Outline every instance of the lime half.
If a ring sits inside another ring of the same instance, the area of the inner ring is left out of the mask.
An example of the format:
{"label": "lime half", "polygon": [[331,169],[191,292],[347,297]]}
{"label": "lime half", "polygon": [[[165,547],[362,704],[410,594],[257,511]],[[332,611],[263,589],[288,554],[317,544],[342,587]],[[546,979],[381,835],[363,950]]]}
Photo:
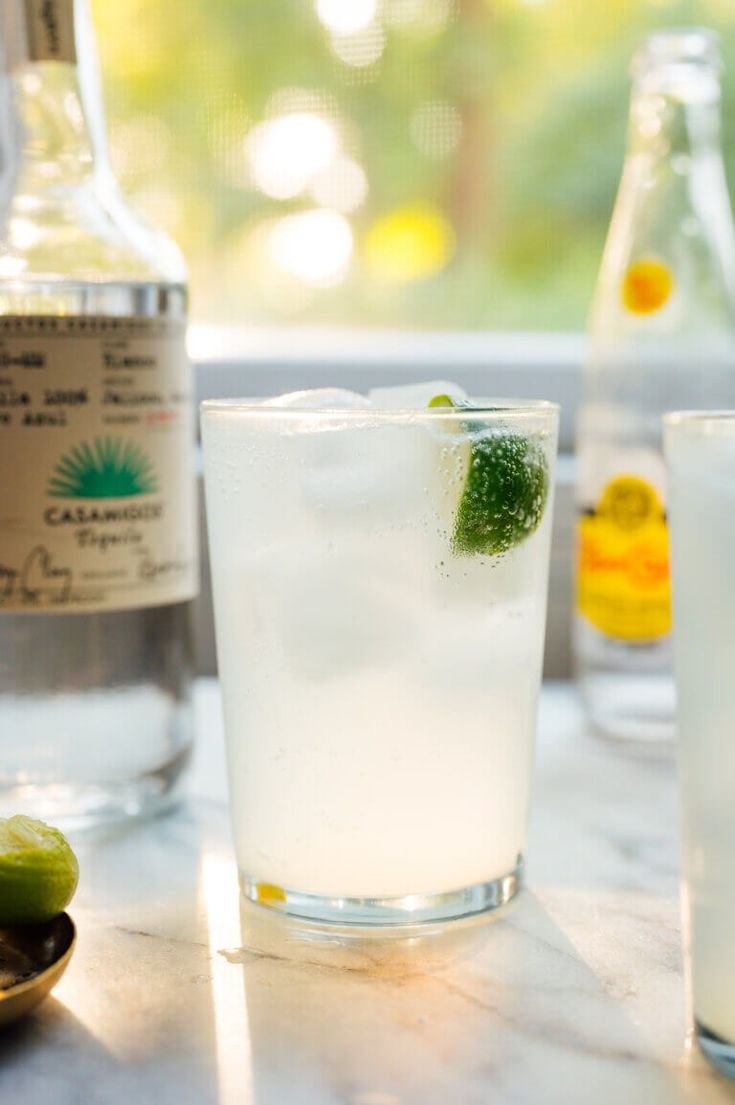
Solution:
{"label": "lime half", "polygon": [[0,927],[41,923],[51,919],[63,911],[71,899],[77,886],[79,871],[77,859],[68,842],[60,831],[42,822],[20,815],[0,820]]}
{"label": "lime half", "polygon": [[471,407],[460,401],[454,401],[447,395],[439,395],[430,401],[429,408],[456,407],[467,410],[467,420],[462,423],[466,474],[456,508],[451,549],[457,556],[501,555],[517,546],[537,529],[543,516],[549,489],[549,474],[546,456],[540,441],[507,427],[487,427],[478,419],[471,419]]}

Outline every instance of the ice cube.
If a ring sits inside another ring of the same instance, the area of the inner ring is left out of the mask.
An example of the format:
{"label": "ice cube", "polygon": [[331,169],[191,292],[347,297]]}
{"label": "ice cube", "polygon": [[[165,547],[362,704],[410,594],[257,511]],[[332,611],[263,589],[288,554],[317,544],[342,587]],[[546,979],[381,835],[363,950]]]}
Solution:
{"label": "ice cube", "polygon": [[389,526],[409,527],[419,525],[426,512],[426,499],[438,464],[436,444],[425,426],[393,421],[383,424],[367,415],[366,424],[336,427],[306,436],[298,443],[301,459],[299,470],[306,505],[322,525],[359,527],[363,530]]}
{"label": "ice cube", "polygon": [[444,380],[436,380],[413,384],[369,389],[368,398],[375,407],[386,409],[405,409],[418,410],[427,408],[430,401],[436,396],[447,395],[454,399],[466,399],[467,395],[463,388],[455,383]]}
{"label": "ice cube", "polygon": [[254,624],[259,625],[263,647],[277,646],[293,673],[312,680],[327,681],[364,667],[387,667],[416,647],[423,622],[423,597],[427,584],[421,582],[421,567],[412,548],[406,549],[399,536],[389,543],[366,540],[358,535],[343,534],[338,540],[321,537],[303,541],[282,552],[271,549],[240,564],[236,569],[240,578],[232,593],[246,593],[253,606]]}
{"label": "ice cube", "polygon": [[[382,421],[368,398],[342,388],[324,388],[291,393],[266,401],[265,406],[303,410],[305,414],[284,428],[283,447],[291,473],[296,473],[305,506],[319,524],[339,529],[360,523],[363,527],[397,525],[406,528],[416,524],[426,511],[426,497],[435,495],[439,456],[435,439],[441,428],[394,418]],[[444,380],[401,388],[377,389],[376,393],[391,400],[382,403],[383,409],[418,409],[419,401],[424,408],[432,396],[450,391],[458,397],[464,393],[459,387]],[[334,417],[309,418],[308,410],[334,411]],[[340,416],[340,411],[364,413],[365,417]]]}
{"label": "ice cube", "polygon": [[359,393],[340,388],[316,388],[296,391],[269,398],[261,404],[267,407],[325,410],[329,411],[369,409],[372,405],[369,399]]}

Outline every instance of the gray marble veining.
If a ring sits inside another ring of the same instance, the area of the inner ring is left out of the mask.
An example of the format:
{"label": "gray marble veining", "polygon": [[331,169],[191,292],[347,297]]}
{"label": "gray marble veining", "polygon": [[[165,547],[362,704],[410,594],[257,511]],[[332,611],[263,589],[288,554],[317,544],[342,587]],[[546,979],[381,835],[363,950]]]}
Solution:
{"label": "gray marble veining", "polygon": [[200,742],[186,802],[174,813],[80,846],[83,879],[73,910],[79,931],[79,949],[54,997],[36,1015],[0,1037],[0,1104],[5,1105],[336,1105],[714,1105],[735,1101],[735,1088],[713,1072],[687,1042],[677,897],[676,792],[673,764],[667,760],[639,760],[586,736],[570,688],[560,685],[544,688],[526,888],[512,906],[498,916],[375,939],[298,925],[239,902],[227,823],[221,733],[215,684],[199,687]]}

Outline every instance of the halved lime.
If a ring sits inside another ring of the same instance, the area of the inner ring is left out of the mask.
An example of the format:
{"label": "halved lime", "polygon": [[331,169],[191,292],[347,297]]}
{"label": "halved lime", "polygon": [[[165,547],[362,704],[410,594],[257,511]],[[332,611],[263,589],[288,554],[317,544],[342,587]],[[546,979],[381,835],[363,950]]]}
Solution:
{"label": "halved lime", "polygon": [[41,923],[51,919],[63,911],[71,899],[77,886],[79,871],[77,859],[68,842],[60,831],[42,822],[20,815],[0,820],[0,927]]}
{"label": "halved lime", "polygon": [[509,427],[486,427],[480,418],[471,419],[471,406],[461,401],[455,401],[447,395],[438,395],[430,401],[429,408],[457,407],[467,411],[468,418],[461,423],[466,472],[457,503],[452,538],[452,551],[457,555],[500,555],[517,546],[537,529],[542,518],[549,490],[548,464],[541,442]]}

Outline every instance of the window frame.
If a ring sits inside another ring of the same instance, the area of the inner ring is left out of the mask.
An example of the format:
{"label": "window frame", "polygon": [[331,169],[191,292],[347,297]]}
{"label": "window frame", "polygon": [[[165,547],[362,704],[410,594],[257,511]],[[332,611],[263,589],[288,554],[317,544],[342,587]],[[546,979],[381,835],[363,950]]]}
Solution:
{"label": "window frame", "polygon": [[193,324],[189,336],[189,350],[194,363],[197,400],[248,395],[256,399],[304,388],[341,387],[364,392],[371,387],[416,382],[433,378],[454,380],[472,395],[493,398],[545,399],[561,404],[559,452],[572,453],[586,342],[580,333],[434,331],[223,327]]}

